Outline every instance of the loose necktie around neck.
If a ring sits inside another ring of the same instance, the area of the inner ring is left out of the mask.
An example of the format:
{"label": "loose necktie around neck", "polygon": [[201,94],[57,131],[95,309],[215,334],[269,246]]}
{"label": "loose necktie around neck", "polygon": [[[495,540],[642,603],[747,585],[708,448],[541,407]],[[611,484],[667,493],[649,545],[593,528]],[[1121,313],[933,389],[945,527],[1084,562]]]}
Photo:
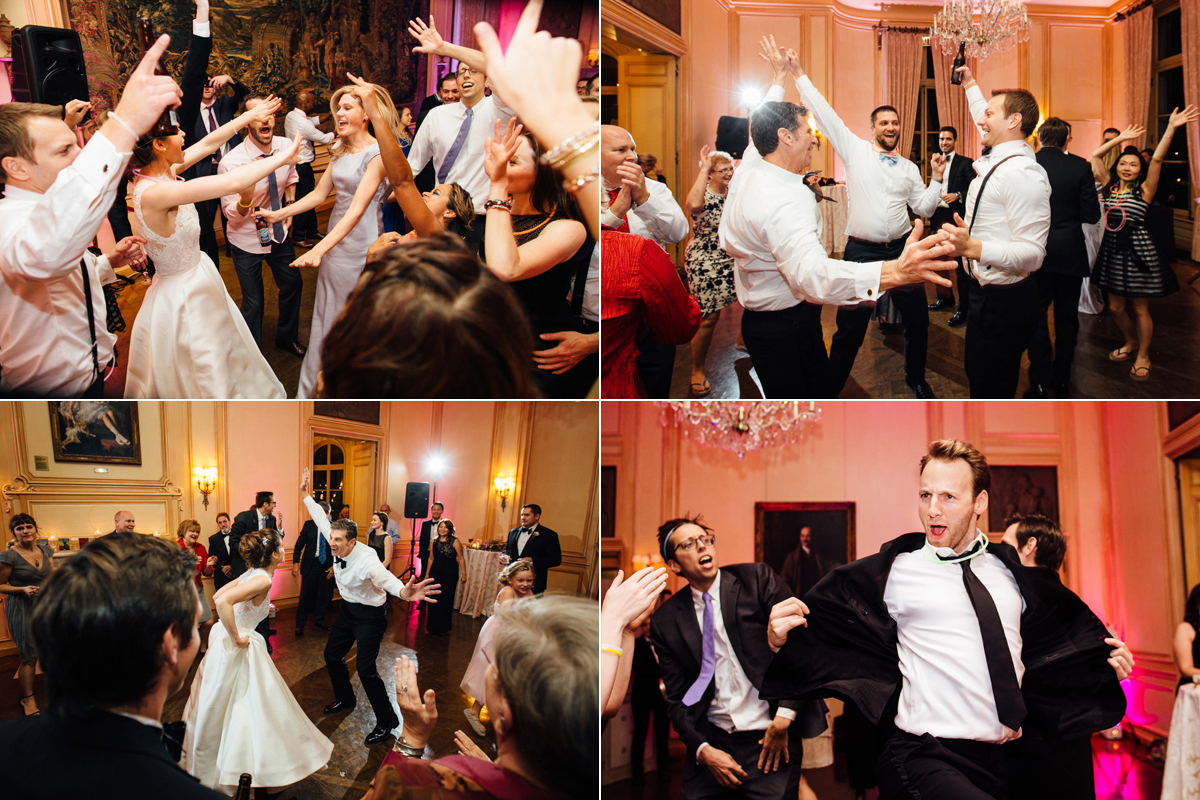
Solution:
{"label": "loose necktie around neck", "polygon": [[711,596],[706,592],[702,594],[704,602],[702,637],[702,658],[700,674],[685,694],[682,701],[684,706],[691,706],[695,704],[701,699],[713,677],[715,668],[714,610]]}
{"label": "loose necktie around neck", "polygon": [[321,564],[325,562],[326,544],[325,537],[318,531],[317,537],[318,541],[317,554],[318,560]]}
{"label": "loose necktie around neck", "polygon": [[467,108],[464,120],[453,142],[441,167],[437,172],[438,184],[446,184],[447,177],[457,159],[469,133],[473,116],[473,108]]}
{"label": "loose necktie around neck", "polygon": [[[281,206],[276,176],[273,170],[268,176],[268,182],[270,205],[271,210],[279,210]],[[278,243],[283,243],[285,236],[285,231],[282,222],[276,222],[271,224],[272,240]],[[258,159],[270,158],[272,154],[259,155]]]}
{"label": "loose necktie around neck", "polygon": [[958,562],[963,571],[963,580],[977,617],[984,647],[986,661],[996,704],[999,721],[1014,732],[1020,728],[1026,716],[1026,708],[1000,617],[994,601],[988,590],[972,570],[972,558]]}

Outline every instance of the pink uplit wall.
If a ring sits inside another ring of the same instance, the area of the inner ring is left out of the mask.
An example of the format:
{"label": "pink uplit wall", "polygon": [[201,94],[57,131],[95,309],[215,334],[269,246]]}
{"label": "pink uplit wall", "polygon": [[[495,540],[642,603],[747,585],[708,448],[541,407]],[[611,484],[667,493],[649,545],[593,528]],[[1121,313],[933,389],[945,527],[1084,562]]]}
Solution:
{"label": "pink uplit wall", "polygon": [[886,540],[920,528],[917,493],[918,463],[931,439],[960,437],[976,444],[993,465],[1056,467],[1060,521],[1069,541],[1063,579],[1132,650],[1138,665],[1126,685],[1132,721],[1165,736],[1169,723],[1176,674],[1170,656],[1171,635],[1183,612],[1171,599],[1182,590],[1182,565],[1170,539],[1180,535],[1173,496],[1174,466],[1163,453],[1165,407],[1157,403],[1114,403],[824,402],[822,418],[811,439],[795,446],[747,454],[740,462],[734,454],[697,445],[661,422],[661,410],[649,403],[605,403],[602,409],[603,464],[617,467],[616,532],[626,569],[638,555],[657,552],[656,528],[664,519],[701,512],[716,531],[720,563],[754,561],[754,507],[756,502],[851,501],[856,504],[858,557],[874,553]]}

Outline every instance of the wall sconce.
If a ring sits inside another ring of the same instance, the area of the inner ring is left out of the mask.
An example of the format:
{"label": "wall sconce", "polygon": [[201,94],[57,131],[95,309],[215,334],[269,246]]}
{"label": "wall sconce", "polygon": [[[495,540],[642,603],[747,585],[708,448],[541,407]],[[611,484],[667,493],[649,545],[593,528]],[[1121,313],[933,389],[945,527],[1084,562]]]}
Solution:
{"label": "wall sconce", "polygon": [[209,495],[215,490],[217,482],[217,468],[197,467],[193,471],[195,478],[195,484],[197,488],[203,495],[203,504],[206,512],[209,504]]}
{"label": "wall sconce", "polygon": [[515,486],[515,480],[511,477],[498,477],[494,479],[494,487],[497,494],[501,497],[502,505],[502,510],[506,510],[506,505],[507,499]]}

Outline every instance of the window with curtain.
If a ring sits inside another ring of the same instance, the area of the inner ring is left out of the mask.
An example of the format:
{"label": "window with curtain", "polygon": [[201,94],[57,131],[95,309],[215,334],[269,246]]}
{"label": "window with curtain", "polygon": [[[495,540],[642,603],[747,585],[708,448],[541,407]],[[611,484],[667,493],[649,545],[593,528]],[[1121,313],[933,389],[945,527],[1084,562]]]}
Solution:
{"label": "window with curtain", "polygon": [[933,53],[927,41],[923,48],[921,81],[911,149],[908,156],[919,168],[923,179],[927,184],[930,179],[931,169],[929,160],[932,155],[939,152],[938,136],[940,126],[936,96],[933,61]]}
{"label": "window with curtain", "polygon": [[[1147,147],[1154,148],[1164,132],[1172,110],[1185,107],[1180,7],[1176,6],[1173,10],[1159,12],[1155,23],[1153,51],[1156,59],[1154,67],[1154,84],[1151,95],[1152,101],[1153,139],[1147,142]],[[1156,199],[1174,209],[1177,219],[1190,219],[1192,215],[1188,161],[1188,139],[1182,129],[1177,131],[1163,162],[1158,193]]]}

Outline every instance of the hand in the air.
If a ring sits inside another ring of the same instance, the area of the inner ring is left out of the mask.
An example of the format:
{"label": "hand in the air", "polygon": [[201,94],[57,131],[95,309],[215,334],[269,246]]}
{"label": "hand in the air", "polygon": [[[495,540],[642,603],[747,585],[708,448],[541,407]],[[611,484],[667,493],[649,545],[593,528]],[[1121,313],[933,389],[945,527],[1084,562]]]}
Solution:
{"label": "hand in the air", "polygon": [[420,42],[420,46],[412,48],[414,53],[437,54],[439,49],[444,43],[443,38],[436,29],[434,17],[431,12],[428,25],[418,18],[414,18],[410,23],[408,29],[409,33]]}
{"label": "hand in the air", "polygon": [[423,580],[409,585],[406,589],[407,597],[401,598],[407,601],[411,602],[423,600],[428,603],[436,603],[437,601],[433,596],[441,593],[441,585],[433,582],[434,578],[427,578]]}

